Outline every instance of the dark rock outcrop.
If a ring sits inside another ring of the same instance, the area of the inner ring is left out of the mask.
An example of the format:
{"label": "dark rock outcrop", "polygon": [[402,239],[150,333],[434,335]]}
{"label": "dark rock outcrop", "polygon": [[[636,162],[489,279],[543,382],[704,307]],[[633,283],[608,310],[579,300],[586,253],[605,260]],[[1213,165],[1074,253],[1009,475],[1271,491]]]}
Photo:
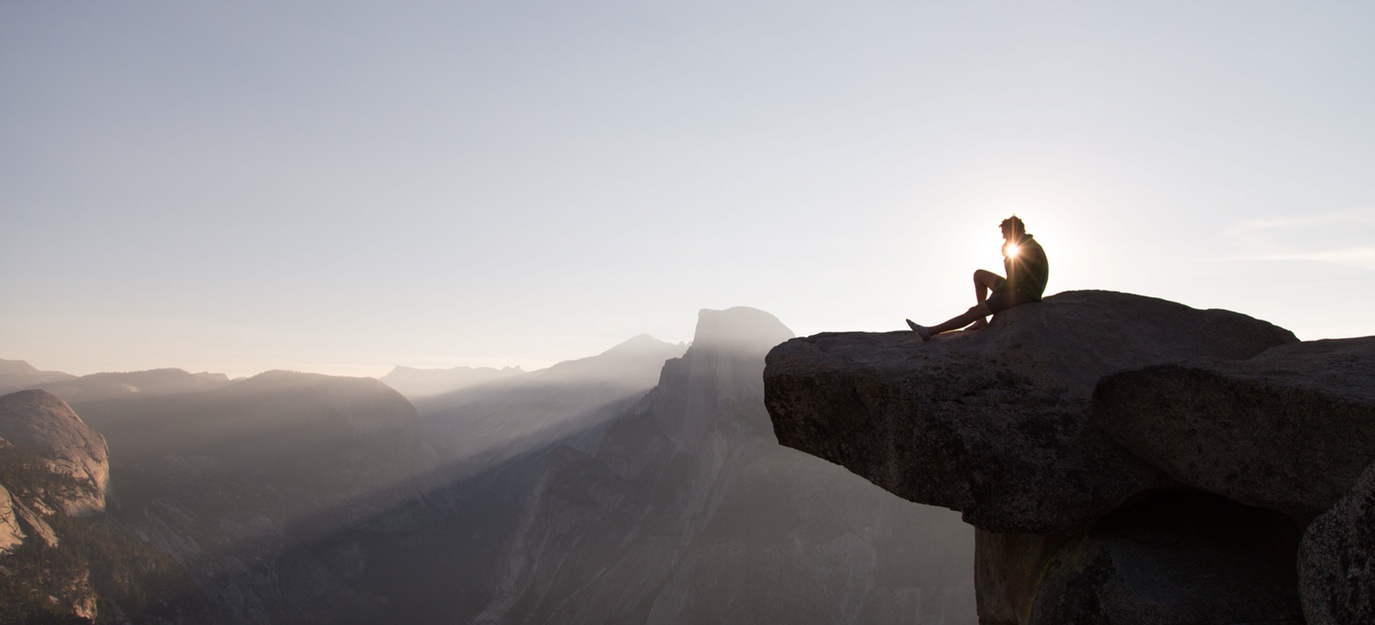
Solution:
{"label": "dark rock outcrop", "polygon": [[1236,313],[1198,310],[1150,298],[1107,292],[1070,292],[1000,314],[985,331],[942,336],[924,344],[912,334],[826,334],[789,341],[771,351],[765,375],[766,401],[781,443],[830,459],[909,500],[952,507],[977,528],[976,567],[979,613],[984,625],[1071,623],[1304,623],[1341,623],[1372,622],[1371,518],[1375,476],[1346,495],[1375,454],[1375,338],[1300,343],[1286,330]]}
{"label": "dark rock outcrop", "polygon": [[1300,543],[1299,562],[1300,589],[1308,625],[1345,625],[1355,623],[1375,623],[1375,465],[1370,465],[1364,472],[1354,488],[1330,510],[1316,519],[1309,527]]}
{"label": "dark rock outcrop", "polygon": [[1219,494],[1241,503],[1286,512],[1305,522],[1330,507],[1355,483],[1362,470],[1375,459],[1375,337],[1329,340],[1284,345],[1244,361],[1199,361],[1123,373],[1103,379],[1094,397],[1095,421],[1114,441],[1179,482],[1197,490]]}
{"label": "dark rock outcrop", "polygon": [[830,460],[907,499],[962,510],[966,521],[985,530],[1012,533],[1077,534],[1135,494],[1167,483],[1166,476],[1132,456],[1090,423],[1090,403],[1097,380],[1113,372],[1200,357],[1245,358],[1296,339],[1290,331],[1229,311],[1200,311],[1162,300],[1112,292],[1070,292],[1052,296],[1039,305],[1018,307],[996,317],[987,331],[939,336],[925,344],[913,333],[830,333],[791,340],[769,352],[765,374],[767,403],[780,443]]}

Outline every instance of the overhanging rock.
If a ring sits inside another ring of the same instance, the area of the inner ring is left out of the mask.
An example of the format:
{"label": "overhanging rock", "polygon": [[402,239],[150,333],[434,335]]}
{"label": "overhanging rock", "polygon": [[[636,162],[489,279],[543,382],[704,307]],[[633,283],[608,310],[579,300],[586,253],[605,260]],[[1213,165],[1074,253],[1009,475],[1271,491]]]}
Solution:
{"label": "overhanging rock", "polygon": [[1098,380],[1115,372],[1202,358],[1243,359],[1297,339],[1287,330],[1241,314],[1219,310],[1200,310],[1154,298],[1104,291],[1077,291],[1063,293],[998,314],[986,330],[942,335],[924,343],[913,333],[829,333],[789,340],[770,351],[764,376],[765,400],[780,443],[835,462],[905,499],[960,510],[967,522],[986,531],[1048,535],[1080,535],[1111,510],[1140,492],[1175,483],[1169,475],[1138,460],[1091,422],[1091,399]]}

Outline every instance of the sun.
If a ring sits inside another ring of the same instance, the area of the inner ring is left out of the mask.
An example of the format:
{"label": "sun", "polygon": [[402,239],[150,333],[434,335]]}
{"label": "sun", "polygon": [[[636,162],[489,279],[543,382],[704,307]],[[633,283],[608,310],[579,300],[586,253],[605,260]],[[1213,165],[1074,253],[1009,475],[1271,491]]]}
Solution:
{"label": "sun", "polygon": [[1004,254],[1007,258],[1011,259],[1015,259],[1019,252],[1019,245],[1015,243],[1007,243],[1004,247]]}

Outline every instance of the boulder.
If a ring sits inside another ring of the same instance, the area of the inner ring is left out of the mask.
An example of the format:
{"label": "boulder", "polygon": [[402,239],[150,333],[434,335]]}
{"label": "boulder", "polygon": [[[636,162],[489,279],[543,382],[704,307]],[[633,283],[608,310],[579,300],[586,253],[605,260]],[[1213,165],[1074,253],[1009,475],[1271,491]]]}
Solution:
{"label": "boulder", "polygon": [[766,402],[780,443],[835,462],[905,499],[960,510],[967,523],[1000,534],[1083,535],[1103,516],[1138,493],[1172,484],[1169,476],[1134,457],[1095,426],[1090,419],[1093,391],[1100,378],[1121,371],[1203,358],[1242,359],[1297,340],[1290,331],[1235,312],[1197,309],[1154,298],[1104,291],[1074,291],[1060,294],[995,315],[987,330],[940,335],[925,343],[914,333],[829,333],[789,340],[770,351],[764,376]]}
{"label": "boulder", "polygon": [[1300,544],[1298,557],[1299,581],[1305,614],[1309,625],[1344,625],[1356,623],[1375,623],[1375,540],[1375,465],[1370,465],[1363,473],[1353,489],[1309,526]]}
{"label": "boulder", "polygon": [[1356,481],[1362,470],[1375,460],[1375,337],[1286,344],[1243,361],[1210,359],[1120,373],[1105,378],[1095,390],[1094,421],[1110,438],[1176,481],[1197,490],[1220,494],[1240,503],[1285,512],[1304,523],[1333,505]]}
{"label": "boulder", "polygon": [[[70,516],[84,516],[104,512],[109,479],[108,448],[104,438],[85,424],[65,402],[52,394],[41,390],[27,390],[0,396],[0,438],[8,441],[17,453],[36,455],[51,474],[62,477],[58,482],[34,489],[41,496],[33,505],[59,510]],[[12,494],[18,485],[9,484]],[[0,449],[0,455],[13,451]]]}

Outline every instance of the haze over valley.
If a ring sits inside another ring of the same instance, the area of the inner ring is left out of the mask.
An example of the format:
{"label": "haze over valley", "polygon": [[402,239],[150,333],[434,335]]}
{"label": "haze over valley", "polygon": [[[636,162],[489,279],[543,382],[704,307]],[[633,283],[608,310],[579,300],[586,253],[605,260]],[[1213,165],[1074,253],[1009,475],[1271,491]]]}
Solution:
{"label": "haze over valley", "polygon": [[[8,531],[19,539],[1,556],[34,581],[22,590],[10,576],[4,593],[7,615],[73,615],[97,622],[424,623],[647,623],[870,622],[973,623],[972,531],[955,513],[901,501],[834,465],[777,445],[762,406],[763,353],[793,334],[767,312],[739,308],[702,312],[691,347],[639,336],[592,357],[469,384],[470,371],[451,372],[455,390],[410,400],[378,380],[275,371],[239,380],[170,370],[72,377],[43,373],[8,360],[1,384],[37,387],[0,396],[0,438],[56,413],[100,449],[88,459],[107,477],[83,490],[104,495],[75,514],[56,513],[66,499],[13,472],[0,474],[11,498]],[[57,453],[67,446],[30,443],[22,453]],[[60,553],[69,567],[44,566]],[[17,458],[0,448],[0,461]]]}

